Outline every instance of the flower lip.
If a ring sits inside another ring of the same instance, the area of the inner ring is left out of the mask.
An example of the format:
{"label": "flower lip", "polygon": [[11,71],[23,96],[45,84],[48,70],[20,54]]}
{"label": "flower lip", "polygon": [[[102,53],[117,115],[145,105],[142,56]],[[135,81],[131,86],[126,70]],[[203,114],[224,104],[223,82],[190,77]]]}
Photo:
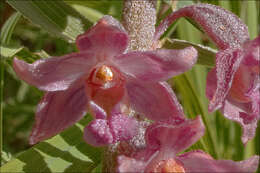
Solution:
{"label": "flower lip", "polygon": [[172,159],[164,160],[160,161],[155,167],[153,170],[153,172],[166,173],[170,172],[173,173],[185,173],[185,169],[184,168],[180,162],[176,160],[171,158]]}

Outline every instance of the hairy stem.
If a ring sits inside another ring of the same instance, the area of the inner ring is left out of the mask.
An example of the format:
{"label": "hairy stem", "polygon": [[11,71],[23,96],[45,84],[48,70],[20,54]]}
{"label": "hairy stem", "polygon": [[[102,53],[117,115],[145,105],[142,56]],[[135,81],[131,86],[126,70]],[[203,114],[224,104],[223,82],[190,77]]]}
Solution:
{"label": "hairy stem", "polygon": [[155,30],[156,16],[156,5],[157,1],[153,0],[125,0],[123,3],[123,8],[122,23],[128,33],[130,38],[130,42],[129,49],[132,50],[139,50],[143,51],[146,50],[151,49],[153,42],[153,38]]}

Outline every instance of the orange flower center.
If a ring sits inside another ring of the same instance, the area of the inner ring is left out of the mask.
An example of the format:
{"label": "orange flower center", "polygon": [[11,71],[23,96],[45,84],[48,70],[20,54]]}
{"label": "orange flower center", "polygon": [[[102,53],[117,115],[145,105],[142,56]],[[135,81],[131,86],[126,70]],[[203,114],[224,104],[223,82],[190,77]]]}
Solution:
{"label": "orange flower center", "polygon": [[113,80],[114,76],[113,72],[111,68],[105,65],[103,65],[97,70],[96,70],[94,75],[93,82],[97,84],[103,84],[109,82]]}
{"label": "orange flower center", "polygon": [[153,171],[153,172],[164,173],[185,173],[185,170],[183,166],[175,160],[174,159],[170,159],[168,160],[164,160],[159,162]]}
{"label": "orange flower center", "polygon": [[117,69],[111,66],[104,65],[100,65],[93,69],[93,70],[86,81],[86,92],[89,98],[102,108],[109,114],[109,113],[114,106],[123,98],[125,91],[124,89],[125,79]]}

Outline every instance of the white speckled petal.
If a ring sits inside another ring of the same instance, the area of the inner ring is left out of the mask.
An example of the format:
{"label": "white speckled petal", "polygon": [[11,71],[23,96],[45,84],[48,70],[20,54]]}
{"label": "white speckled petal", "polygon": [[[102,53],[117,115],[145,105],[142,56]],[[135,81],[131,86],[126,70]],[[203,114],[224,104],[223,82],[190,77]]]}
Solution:
{"label": "white speckled petal", "polygon": [[216,43],[219,48],[224,49],[232,47],[240,47],[245,41],[249,40],[249,35],[247,26],[234,14],[218,6],[207,4],[197,4],[182,8],[174,12],[161,22],[161,24],[157,27],[154,39],[158,40],[163,33],[169,26],[171,24],[177,19],[181,17],[186,17],[190,18],[199,24],[206,34]]}
{"label": "white speckled petal", "polygon": [[[228,50],[218,52],[216,56],[216,71],[215,70],[216,74],[217,83],[216,85],[218,86],[214,86],[214,84],[210,84],[209,82],[216,82],[211,79],[209,79],[213,75],[213,71],[209,74],[210,76],[208,77],[208,84],[206,84],[213,87],[210,94],[211,99],[209,105],[209,111],[211,112],[220,108],[223,106],[224,102],[229,91],[232,85],[232,81],[236,72],[239,67],[240,64],[243,57],[240,50],[239,49],[235,50],[231,49],[226,49]],[[214,87],[216,87],[215,94],[214,92],[213,98],[212,96],[212,92]],[[208,92],[209,92],[209,90],[207,89]],[[208,95],[209,97],[209,93],[208,93]]]}

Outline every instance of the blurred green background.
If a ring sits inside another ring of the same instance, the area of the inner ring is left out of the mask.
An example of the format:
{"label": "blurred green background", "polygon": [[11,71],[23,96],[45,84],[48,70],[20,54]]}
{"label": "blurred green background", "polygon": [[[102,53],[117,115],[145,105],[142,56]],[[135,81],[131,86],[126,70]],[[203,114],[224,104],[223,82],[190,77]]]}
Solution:
{"label": "blurred green background", "polygon": [[[211,139],[206,135],[202,141],[206,147],[211,146],[216,148],[212,150],[218,151],[213,156],[219,159],[224,159],[241,160],[249,157],[255,154],[260,154],[260,129],[258,125],[256,136],[245,148],[241,142],[240,137],[242,132],[239,125],[226,119],[218,112],[211,115],[207,111],[207,100],[205,96],[205,85],[208,68],[197,64],[192,70],[169,81],[173,88],[177,94],[180,101],[184,107],[185,113],[192,118],[199,114],[205,114],[209,135]],[[3,150],[5,155],[2,164],[19,153],[29,148],[28,139],[34,120],[34,113],[37,105],[43,93],[37,89],[29,85],[18,79],[11,67],[11,59],[0,62],[4,64],[4,86],[3,91],[4,95],[3,110]],[[62,38],[59,38],[31,22],[27,18],[21,17],[15,27],[9,45],[14,46],[24,46],[31,52],[38,53],[43,51],[52,56],[60,56],[68,53],[77,51],[75,45]],[[259,9],[260,1],[217,0],[196,0],[192,1],[178,0],[176,8],[177,8],[197,2],[203,2],[218,5],[236,14],[248,25],[251,39],[255,38],[259,34],[260,8]],[[78,11],[81,15],[86,17],[92,23],[99,19],[104,14],[109,14],[120,20],[122,7],[122,1],[117,0],[111,1],[102,0],[98,1],[64,1]],[[172,38],[176,38],[216,48],[208,38],[185,19],[180,19],[176,24],[169,29],[165,36]],[[16,12],[9,4],[4,1],[0,1],[0,12],[2,16],[0,23],[1,28],[10,16]],[[163,0],[158,3],[158,21],[172,12],[172,2]],[[201,148],[198,144],[191,148]],[[211,153],[211,148],[206,150]]]}

